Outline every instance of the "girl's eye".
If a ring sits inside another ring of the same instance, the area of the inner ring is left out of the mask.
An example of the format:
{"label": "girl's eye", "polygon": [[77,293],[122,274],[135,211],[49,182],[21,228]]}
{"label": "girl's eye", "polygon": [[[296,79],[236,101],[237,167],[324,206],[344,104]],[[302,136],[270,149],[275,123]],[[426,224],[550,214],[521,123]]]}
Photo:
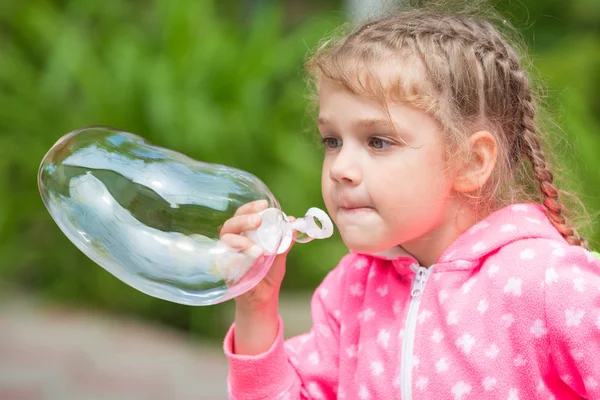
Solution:
{"label": "girl's eye", "polygon": [[384,139],[376,137],[373,137],[369,139],[369,146],[370,146],[375,149],[383,149],[391,145],[392,143]]}
{"label": "girl's eye", "polygon": [[341,140],[339,138],[331,137],[325,137],[322,139],[322,143],[326,146],[325,147],[329,149],[334,149],[341,146],[342,144]]}

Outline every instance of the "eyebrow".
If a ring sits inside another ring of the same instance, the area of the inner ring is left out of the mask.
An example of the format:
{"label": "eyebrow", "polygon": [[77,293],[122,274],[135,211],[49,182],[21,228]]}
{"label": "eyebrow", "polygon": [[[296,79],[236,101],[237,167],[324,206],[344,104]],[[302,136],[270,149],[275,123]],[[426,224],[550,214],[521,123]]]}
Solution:
{"label": "eyebrow", "polygon": [[327,125],[329,124],[329,120],[323,117],[319,116],[317,122],[318,125]]}
{"label": "eyebrow", "polygon": [[384,119],[365,119],[357,121],[354,125],[358,128],[370,128],[380,126],[384,126],[393,128],[397,131],[398,131],[398,127],[392,121]]}
{"label": "eyebrow", "polygon": [[[397,124],[387,119],[370,118],[357,121],[353,124],[356,129],[366,129],[380,127],[392,128],[396,134],[397,133],[401,137],[409,140],[413,138],[412,135],[405,130],[400,128]],[[330,122],[327,118],[319,116],[317,122],[319,126],[325,126],[330,124]]]}
{"label": "eyebrow", "polygon": [[[379,119],[373,118],[375,119],[363,119],[358,121],[353,125],[356,127],[362,127],[367,128],[375,126],[379,126],[384,125],[397,128],[396,124],[395,124],[389,120],[385,119]],[[317,121],[318,125],[329,125],[330,121],[324,117],[318,117]]]}
{"label": "eyebrow", "polygon": [[[390,121],[386,119],[379,119],[373,118],[375,119],[366,119],[360,120],[355,123],[355,126],[360,127],[371,127],[375,125],[388,125],[392,126],[396,125],[394,124]],[[327,118],[323,117],[318,117],[317,123],[320,125],[328,125],[330,122]]]}

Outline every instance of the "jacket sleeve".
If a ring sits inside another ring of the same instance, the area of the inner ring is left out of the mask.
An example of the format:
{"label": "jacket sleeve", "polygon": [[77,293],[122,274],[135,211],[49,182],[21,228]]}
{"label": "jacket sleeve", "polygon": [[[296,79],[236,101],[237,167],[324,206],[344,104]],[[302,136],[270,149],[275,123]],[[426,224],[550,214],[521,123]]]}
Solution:
{"label": "jacket sleeve", "polygon": [[335,399],[338,379],[340,323],[339,319],[342,294],[344,265],[351,255],[347,255],[337,267],[329,273],[313,295],[311,303],[312,327],[308,333],[283,341],[283,323],[280,317],[276,340],[267,352],[254,356],[237,355],[233,353],[233,340],[235,329],[235,324],[229,329],[224,342],[224,350],[229,362],[228,386],[230,399],[238,400],[305,399]]}
{"label": "jacket sleeve", "polygon": [[545,307],[551,358],[561,380],[580,396],[589,399],[600,399],[600,261],[591,253],[576,245],[554,249],[546,269],[545,284]]}

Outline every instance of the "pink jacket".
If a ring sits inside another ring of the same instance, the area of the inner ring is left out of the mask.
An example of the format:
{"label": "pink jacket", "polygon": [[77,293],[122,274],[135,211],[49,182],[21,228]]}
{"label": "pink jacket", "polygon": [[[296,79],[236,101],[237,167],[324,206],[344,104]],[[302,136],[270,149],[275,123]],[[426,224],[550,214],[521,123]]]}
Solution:
{"label": "pink jacket", "polygon": [[552,226],[539,206],[531,204],[518,204],[497,211],[458,238],[429,269],[418,266],[413,258],[401,255],[391,259],[370,255],[348,254],[316,290],[312,303],[313,327],[309,333],[284,341],[281,321],[278,337],[270,350],[258,356],[240,356],[232,353],[234,325],[225,338],[224,349],[230,363],[229,385],[231,398],[239,400],[266,399],[568,399],[600,399],[600,261],[580,247],[569,246]]}

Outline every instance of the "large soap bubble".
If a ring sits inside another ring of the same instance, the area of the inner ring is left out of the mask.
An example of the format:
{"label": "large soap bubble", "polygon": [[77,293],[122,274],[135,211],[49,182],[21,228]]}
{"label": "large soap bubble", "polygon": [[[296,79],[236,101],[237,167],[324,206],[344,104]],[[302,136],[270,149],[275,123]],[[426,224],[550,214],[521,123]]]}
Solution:
{"label": "large soap bubble", "polygon": [[[180,153],[153,145],[136,135],[106,127],[91,127],[74,131],[62,137],[44,157],[39,170],[38,185],[44,203],[61,230],[83,253],[122,281],[151,296],[187,305],[208,305],[226,301],[251,289],[266,275],[276,255],[290,248],[294,230],[300,233],[295,240],[302,242],[331,236],[333,227],[327,215],[319,209],[310,208],[305,217],[291,223],[266,185],[250,173],[226,166],[196,161]],[[263,221],[258,229],[246,235],[258,245],[260,251],[243,251],[230,247],[219,239],[219,229],[243,204],[262,199],[268,202],[269,208],[262,213]]]}

